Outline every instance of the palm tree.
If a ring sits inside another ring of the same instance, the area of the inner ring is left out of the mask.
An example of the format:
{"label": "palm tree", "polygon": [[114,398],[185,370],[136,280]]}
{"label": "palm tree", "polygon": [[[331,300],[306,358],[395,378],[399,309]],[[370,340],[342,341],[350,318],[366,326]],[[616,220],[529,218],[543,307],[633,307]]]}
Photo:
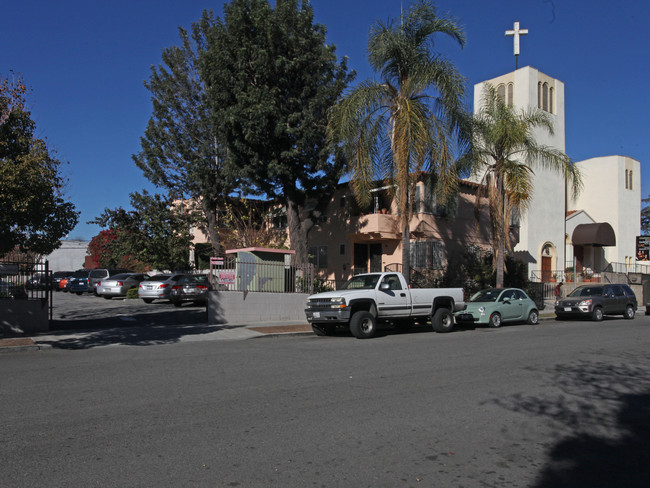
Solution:
{"label": "palm tree", "polygon": [[402,261],[403,271],[408,280],[410,272],[410,223],[416,179],[419,171],[429,171],[435,175],[440,198],[445,199],[456,190],[458,180],[454,170],[452,140],[459,135],[460,113],[465,91],[464,80],[453,65],[433,50],[434,34],[444,34],[464,46],[465,36],[455,20],[449,17],[437,17],[435,7],[428,1],[419,1],[410,8],[397,23],[394,19],[387,24],[378,21],[371,29],[368,45],[369,61],[372,67],[381,76],[381,81],[367,80],[348,93],[330,112],[328,130],[330,141],[341,146],[348,160],[352,186],[358,201],[364,206],[370,201],[370,188],[378,180],[387,180],[397,199],[402,233]]}
{"label": "palm tree", "polygon": [[493,264],[496,270],[496,288],[503,288],[505,254],[506,249],[513,250],[508,230],[510,219],[513,212],[523,213],[532,195],[532,178],[535,167],[555,170],[564,176],[574,196],[578,194],[582,184],[579,170],[565,153],[554,148],[537,144],[533,131],[538,128],[547,131],[549,135],[553,135],[553,123],[550,114],[536,108],[518,111],[507,105],[492,85],[487,84],[485,90],[480,111],[474,116],[472,123],[472,149],[464,158],[471,160],[478,174],[482,174],[481,185],[476,198],[477,208],[481,198],[488,196],[493,249]]}

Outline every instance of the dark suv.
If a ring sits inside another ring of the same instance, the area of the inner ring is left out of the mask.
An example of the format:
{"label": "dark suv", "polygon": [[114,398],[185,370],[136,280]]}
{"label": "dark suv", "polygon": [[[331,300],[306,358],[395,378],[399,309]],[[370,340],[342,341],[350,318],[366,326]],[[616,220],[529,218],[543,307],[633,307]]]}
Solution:
{"label": "dark suv", "polygon": [[566,318],[583,317],[590,318],[595,321],[601,321],[604,315],[622,315],[627,319],[634,319],[637,308],[637,300],[635,294],[629,286],[624,284],[600,284],[596,285],[584,285],[573,290],[567,297],[557,300],[555,306],[555,313],[558,318]]}

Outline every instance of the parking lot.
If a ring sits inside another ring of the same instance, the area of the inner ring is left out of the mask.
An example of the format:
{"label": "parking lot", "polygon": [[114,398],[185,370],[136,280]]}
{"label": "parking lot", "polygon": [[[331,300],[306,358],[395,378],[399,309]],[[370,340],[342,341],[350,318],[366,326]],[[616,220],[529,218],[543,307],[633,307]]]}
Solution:
{"label": "parking lot", "polygon": [[179,308],[174,306],[167,300],[157,300],[150,304],[146,304],[140,299],[131,299],[115,298],[108,300],[86,293],[82,295],[60,292],[54,292],[53,297],[53,322],[51,331],[99,329],[118,327],[137,326],[203,324],[207,323],[207,310],[205,306],[198,306],[188,303]]}

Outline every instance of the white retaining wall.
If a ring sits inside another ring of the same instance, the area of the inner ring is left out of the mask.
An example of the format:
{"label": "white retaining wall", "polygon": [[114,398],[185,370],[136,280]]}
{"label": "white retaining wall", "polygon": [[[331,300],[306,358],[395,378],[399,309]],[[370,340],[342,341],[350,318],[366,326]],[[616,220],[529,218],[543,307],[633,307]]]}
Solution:
{"label": "white retaining wall", "polygon": [[303,321],[307,323],[304,310],[308,294],[290,293],[285,294],[281,293],[243,292],[227,291],[228,292],[210,291],[208,299],[208,323],[212,325],[217,324],[252,324],[257,322],[296,321]]}

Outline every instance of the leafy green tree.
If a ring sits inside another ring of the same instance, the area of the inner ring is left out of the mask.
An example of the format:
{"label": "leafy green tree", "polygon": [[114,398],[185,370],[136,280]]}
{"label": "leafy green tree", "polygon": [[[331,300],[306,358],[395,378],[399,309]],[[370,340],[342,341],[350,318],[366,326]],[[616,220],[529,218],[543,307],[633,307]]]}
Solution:
{"label": "leafy green tree", "polygon": [[26,90],[22,80],[13,81],[6,79],[0,81],[0,210],[0,256],[17,248],[22,252],[30,251],[36,253],[47,254],[60,247],[60,240],[74,228],[78,221],[78,215],[73,204],[65,199],[63,191],[66,183],[60,174],[61,162],[52,155],[45,141],[35,137],[35,124],[32,120],[29,112],[24,110],[24,97]]}
{"label": "leafy green tree", "polygon": [[103,258],[109,262],[128,267],[147,267],[164,270],[181,270],[189,268],[189,250],[192,237],[189,230],[194,220],[193,216],[185,211],[172,200],[158,195],[150,195],[144,190],[141,194],[136,192],[130,195],[133,210],[128,211],[121,208],[115,209],[105,209],[101,216],[90,222],[110,230],[115,237],[110,243],[109,249],[113,256]]}
{"label": "leafy green tree", "polygon": [[148,179],[157,186],[164,188],[177,199],[190,198],[201,207],[200,228],[206,231],[213,249],[212,254],[217,255],[221,252],[217,221],[217,211],[235,185],[236,177],[231,173],[225,160],[222,139],[219,133],[217,121],[206,98],[205,83],[199,71],[198,60],[200,53],[205,50],[205,35],[214,23],[212,15],[206,12],[198,23],[194,24],[191,38],[187,31],[180,29],[181,45],[165,49],[162,54],[163,65],[153,67],[150,79],[145,85],[152,95],[153,113],[141,141],[142,151],[132,158]]}
{"label": "leafy green tree", "polygon": [[345,60],[337,62],[334,46],[326,45],[326,28],[313,22],[313,10],[308,1],[276,0],[274,9],[267,0],[234,0],[224,7],[225,16],[208,35],[208,48],[201,58],[202,74],[208,85],[209,99],[218,122],[223,130],[230,160],[241,169],[241,175],[246,184],[241,188],[245,193],[262,195],[283,202],[286,206],[290,245],[299,261],[307,262],[307,236],[310,229],[316,224],[337,184],[341,173],[342,160],[332,157],[332,150],[326,139],[326,114],[353,76],[348,73]]}
{"label": "leafy green tree", "polygon": [[430,171],[434,179],[437,196],[442,202],[455,192],[458,181],[453,158],[455,144],[462,140],[461,114],[464,97],[464,80],[452,64],[443,58],[434,49],[434,38],[439,34],[449,37],[461,46],[465,43],[464,33],[455,20],[449,17],[439,17],[431,2],[421,1],[411,6],[399,20],[393,20],[387,23],[378,22],[371,28],[368,45],[369,61],[374,70],[379,73],[381,81],[367,80],[349,92],[329,114],[329,134],[332,141],[341,143],[349,161],[353,187],[357,198],[363,206],[370,200],[370,189],[377,180],[386,180],[396,194],[402,233],[402,265],[405,276],[410,277],[410,222],[413,211],[415,186],[419,171]]}
{"label": "leafy green tree", "polygon": [[579,170],[565,153],[554,148],[538,144],[535,135],[534,130],[543,130],[552,136],[553,132],[553,123],[550,114],[539,109],[519,110],[509,106],[498,95],[496,89],[487,84],[480,111],[473,118],[473,140],[471,152],[466,156],[476,164],[476,172],[483,177],[476,198],[477,206],[481,199],[487,195],[489,202],[491,233],[494,252],[494,266],[496,270],[496,287],[501,288],[504,284],[504,266],[506,249],[511,247],[508,230],[511,215],[514,210],[520,214],[525,210],[532,193],[532,178],[535,167],[551,169],[564,175],[574,196],[578,194],[582,184]]}

